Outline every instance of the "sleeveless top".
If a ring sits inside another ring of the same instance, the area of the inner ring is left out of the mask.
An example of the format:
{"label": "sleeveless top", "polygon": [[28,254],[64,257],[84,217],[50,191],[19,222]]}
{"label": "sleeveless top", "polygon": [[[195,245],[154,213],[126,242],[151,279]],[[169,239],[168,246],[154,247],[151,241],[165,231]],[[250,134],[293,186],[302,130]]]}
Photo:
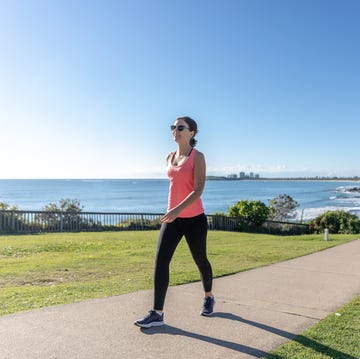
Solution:
{"label": "sleeveless top", "polygon": [[[169,157],[167,171],[170,182],[169,188],[168,205],[168,210],[169,210],[175,207],[185,199],[194,189],[194,155],[197,149],[193,148],[189,156],[179,165],[174,165],[171,163],[176,152],[172,152]],[[199,197],[181,212],[179,216],[181,218],[187,218],[194,217],[203,213],[204,211],[201,198]]]}

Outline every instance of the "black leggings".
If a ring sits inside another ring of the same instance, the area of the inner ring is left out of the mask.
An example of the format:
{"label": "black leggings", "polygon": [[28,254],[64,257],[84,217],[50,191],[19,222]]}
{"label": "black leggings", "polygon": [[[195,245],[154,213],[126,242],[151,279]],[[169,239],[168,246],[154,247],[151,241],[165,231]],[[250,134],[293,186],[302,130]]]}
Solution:
{"label": "black leggings", "polygon": [[211,265],[207,258],[206,249],[207,225],[207,219],[204,213],[198,216],[189,218],[177,218],[173,223],[163,223],[160,230],[155,264],[154,283],[154,309],[159,310],[163,309],[167,290],[169,283],[169,269],[170,263],[176,248],[183,236],[185,237],[193,258],[200,272],[203,287],[205,292],[210,292],[212,289],[212,280],[213,278]]}

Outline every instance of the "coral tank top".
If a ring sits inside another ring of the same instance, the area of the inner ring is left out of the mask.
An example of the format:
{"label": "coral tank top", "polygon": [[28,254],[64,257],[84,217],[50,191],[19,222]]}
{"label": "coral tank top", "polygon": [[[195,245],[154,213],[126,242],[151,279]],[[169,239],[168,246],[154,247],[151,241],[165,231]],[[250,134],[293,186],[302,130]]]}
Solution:
{"label": "coral tank top", "polygon": [[[175,207],[185,199],[194,189],[194,155],[197,149],[193,148],[189,156],[179,165],[173,165],[172,160],[176,152],[170,154],[168,163],[167,172],[170,182],[169,186],[168,209],[169,210]],[[204,211],[201,198],[199,197],[181,212],[179,216],[181,218],[187,218],[194,217],[203,213]]]}

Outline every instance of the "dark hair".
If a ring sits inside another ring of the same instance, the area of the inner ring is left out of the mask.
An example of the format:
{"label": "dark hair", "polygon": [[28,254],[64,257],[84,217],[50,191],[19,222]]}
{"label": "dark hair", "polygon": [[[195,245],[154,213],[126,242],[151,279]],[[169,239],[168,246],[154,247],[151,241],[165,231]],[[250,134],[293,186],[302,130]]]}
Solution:
{"label": "dark hair", "polygon": [[196,121],[191,118],[187,116],[183,116],[179,117],[175,120],[182,120],[186,122],[189,127],[190,131],[194,131],[194,135],[190,140],[190,145],[193,147],[195,147],[197,143],[197,139],[196,141],[195,136],[198,132],[198,129]]}

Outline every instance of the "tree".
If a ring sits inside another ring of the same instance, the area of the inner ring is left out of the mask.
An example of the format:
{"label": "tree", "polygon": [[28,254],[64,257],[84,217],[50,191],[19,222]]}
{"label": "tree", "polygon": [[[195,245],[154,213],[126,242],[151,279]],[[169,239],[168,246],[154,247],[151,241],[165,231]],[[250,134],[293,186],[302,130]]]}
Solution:
{"label": "tree", "polygon": [[56,203],[51,203],[45,206],[43,210],[45,211],[52,212],[63,212],[71,214],[72,213],[78,213],[82,211],[83,207],[81,206],[79,201],[75,199],[61,199],[59,203],[59,207]]}
{"label": "tree", "polygon": [[11,206],[5,202],[0,202],[0,211],[8,210],[9,211],[17,211],[20,209],[16,206]]}
{"label": "tree", "polygon": [[58,206],[56,203],[50,203],[43,208],[44,213],[37,216],[37,220],[43,221],[45,227],[54,228],[59,227],[63,229],[76,228],[84,221],[79,214],[82,210],[82,208],[79,201],[75,199],[61,199]]}
{"label": "tree", "polygon": [[296,214],[295,209],[300,205],[290,196],[285,194],[281,194],[274,198],[269,201],[269,219],[277,221],[285,220],[283,219],[287,218],[294,218]]}
{"label": "tree", "polygon": [[260,225],[265,222],[269,214],[269,209],[262,201],[256,201],[242,200],[237,202],[234,206],[230,207],[228,212],[229,216],[234,217],[242,217],[246,220],[251,222],[256,225]]}

